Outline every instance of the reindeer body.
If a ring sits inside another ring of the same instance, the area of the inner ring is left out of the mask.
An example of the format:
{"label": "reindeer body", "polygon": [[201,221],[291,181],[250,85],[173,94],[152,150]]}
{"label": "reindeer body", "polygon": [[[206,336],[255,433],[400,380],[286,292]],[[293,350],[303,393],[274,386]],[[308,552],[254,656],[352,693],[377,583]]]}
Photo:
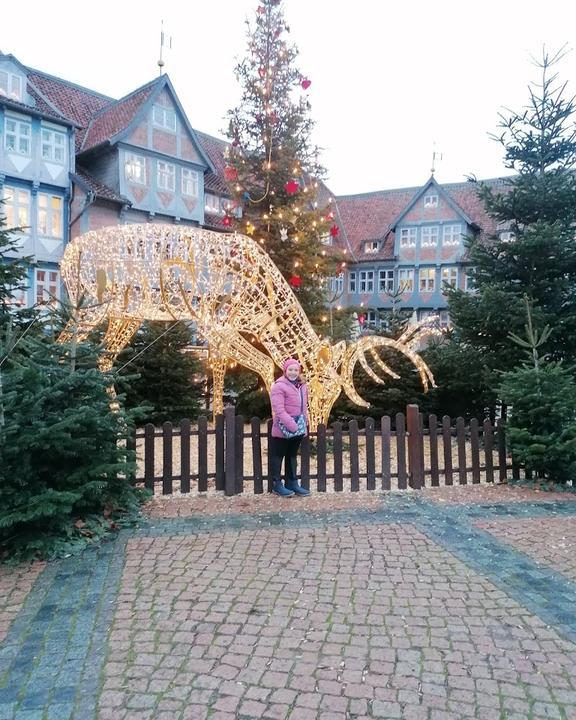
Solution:
{"label": "reindeer body", "polygon": [[[351,378],[355,362],[359,359],[365,368],[364,350],[358,344],[347,347],[343,341],[332,346],[317,335],[290,287],[265,251],[251,238],[236,234],[223,234],[196,228],[148,224],[116,226],[83,235],[67,247],[62,265],[62,275],[72,302],[77,305],[83,296],[93,302],[63,333],[62,340],[69,339],[75,332],[80,340],[107,317],[108,327],[104,340],[106,354],[100,362],[102,369],[109,369],[118,353],[129,341],[144,320],[175,321],[194,321],[199,334],[208,342],[215,379],[214,412],[221,412],[224,375],[227,364],[234,361],[258,373],[269,390],[273,381],[275,364],[279,368],[287,357],[298,357],[309,385],[311,425],[326,422],[331,408],[343,388],[354,401],[367,405],[354,391]],[[414,359],[418,358],[410,344],[395,349]],[[378,337],[377,346],[399,342]],[[267,355],[254,348],[255,339],[266,349]],[[393,374],[380,360],[380,367]]]}

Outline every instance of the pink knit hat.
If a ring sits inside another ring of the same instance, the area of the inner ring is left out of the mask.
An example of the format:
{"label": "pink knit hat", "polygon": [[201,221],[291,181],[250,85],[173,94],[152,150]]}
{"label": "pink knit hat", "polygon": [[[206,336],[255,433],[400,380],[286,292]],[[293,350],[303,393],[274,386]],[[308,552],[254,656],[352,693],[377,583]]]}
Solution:
{"label": "pink knit hat", "polygon": [[288,359],[283,362],[283,373],[285,374],[289,366],[293,365],[297,366],[300,371],[301,367],[300,364],[297,359],[291,358]]}

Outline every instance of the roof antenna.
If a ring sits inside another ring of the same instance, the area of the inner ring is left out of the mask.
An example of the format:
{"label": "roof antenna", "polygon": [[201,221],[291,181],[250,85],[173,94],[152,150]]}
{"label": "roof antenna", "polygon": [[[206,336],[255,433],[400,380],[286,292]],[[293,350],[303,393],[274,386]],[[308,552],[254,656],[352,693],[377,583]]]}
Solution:
{"label": "roof antenna", "polygon": [[442,153],[438,153],[436,150],[436,143],[437,142],[433,141],[433,145],[432,162],[431,172],[432,176],[434,175],[436,168],[436,161],[441,161],[443,156],[442,157]]}
{"label": "roof antenna", "polygon": [[172,37],[170,36],[166,37],[164,31],[163,24],[163,20],[161,20],[160,46],[160,52],[159,59],[157,62],[159,69],[159,75],[162,75],[163,71],[163,68],[165,64],[162,56],[164,46],[166,46],[170,49],[172,49]]}

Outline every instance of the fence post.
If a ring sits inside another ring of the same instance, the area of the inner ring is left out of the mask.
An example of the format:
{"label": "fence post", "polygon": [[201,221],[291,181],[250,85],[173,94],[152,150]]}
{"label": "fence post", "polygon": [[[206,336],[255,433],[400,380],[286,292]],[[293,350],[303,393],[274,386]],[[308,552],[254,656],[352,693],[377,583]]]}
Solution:
{"label": "fence post", "polygon": [[410,404],[407,408],[408,453],[409,473],[409,486],[413,489],[421,489],[424,484],[423,445],[423,436],[418,405]]}
{"label": "fence post", "polygon": [[236,454],[235,450],[236,440],[236,432],[235,407],[228,407],[224,409],[225,451],[225,461],[224,488],[226,496],[231,496],[236,494],[236,471],[235,464]]}

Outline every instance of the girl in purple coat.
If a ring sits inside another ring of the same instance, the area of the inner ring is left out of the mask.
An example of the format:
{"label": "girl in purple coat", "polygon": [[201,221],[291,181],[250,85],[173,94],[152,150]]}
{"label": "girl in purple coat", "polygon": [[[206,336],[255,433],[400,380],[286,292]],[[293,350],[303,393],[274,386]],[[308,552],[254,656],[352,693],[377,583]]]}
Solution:
{"label": "girl in purple coat", "polygon": [[[310,491],[302,487],[297,481],[297,456],[300,445],[307,432],[309,422],[308,415],[308,387],[300,377],[300,363],[294,359],[287,359],[283,365],[283,375],[274,382],[271,391],[271,401],[273,420],[269,449],[270,465],[273,482],[273,492],[283,497],[288,497],[296,494],[302,496],[309,495]],[[285,482],[282,482],[281,470],[283,461]],[[289,433],[299,433],[287,438],[282,428]],[[299,427],[298,416],[303,416]]]}

